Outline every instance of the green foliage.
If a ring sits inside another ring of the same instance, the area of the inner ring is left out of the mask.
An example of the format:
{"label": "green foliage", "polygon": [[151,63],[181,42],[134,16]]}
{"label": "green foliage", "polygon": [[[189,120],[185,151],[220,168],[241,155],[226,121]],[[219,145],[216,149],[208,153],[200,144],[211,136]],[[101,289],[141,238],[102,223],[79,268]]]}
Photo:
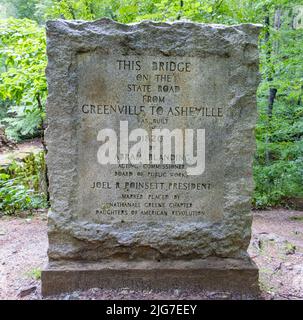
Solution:
{"label": "green foliage", "polygon": [[[295,29],[293,25],[294,15],[294,3],[268,1],[266,11],[263,15],[268,15],[270,24],[264,31],[270,35],[265,42],[265,33],[261,39],[260,70],[263,78],[258,91],[258,99],[259,119],[256,131],[257,143],[257,150],[254,168],[254,176],[256,184],[254,199],[254,205],[261,208],[276,205],[288,205],[288,198],[303,198],[303,106],[302,102],[303,86],[303,39],[303,29]],[[278,91],[271,112],[268,100],[270,88],[274,88]]]}
{"label": "green foliage", "polygon": [[[108,17],[116,20],[119,9],[123,1],[119,0],[105,0],[101,1],[87,0],[73,1],[75,0],[66,0],[56,1],[52,0],[50,5],[45,11],[45,15],[47,19],[53,18],[57,18],[85,20],[93,20],[99,17]],[[126,6],[127,1],[124,1]]]}
{"label": "green foliage", "polygon": [[24,19],[24,18],[33,20],[39,23],[44,22],[45,10],[52,4],[52,0],[0,0],[0,8],[2,12],[0,14],[0,19],[4,18],[13,17],[19,19]]}
{"label": "green foliage", "polygon": [[33,269],[26,273],[26,275],[30,278],[35,279],[33,280],[37,280],[41,279],[41,270],[38,268],[33,268]]}
{"label": "green foliage", "polygon": [[[259,102],[259,119],[256,131],[257,143],[257,150],[254,168],[254,176],[256,185],[253,204],[258,208],[262,208],[275,205],[287,205],[288,198],[303,197],[303,142],[302,138],[303,134],[303,107],[297,104],[293,105],[287,101],[289,98],[278,97],[270,120],[265,109],[267,102],[260,97]],[[268,154],[268,159],[265,158]]]}
{"label": "green foliage", "polygon": [[10,105],[4,118],[1,122],[6,125],[8,136],[16,140],[36,134],[41,129],[43,121],[45,117],[45,101],[47,93],[45,74],[46,61],[45,50],[45,34],[44,29],[39,27],[35,22],[27,19],[19,20],[11,19],[0,20],[0,60],[4,69],[0,76],[0,101],[9,101]]}
{"label": "green foliage", "polygon": [[0,121],[7,126],[5,131],[8,138],[12,140],[19,141],[21,137],[24,138],[30,138],[36,136],[41,126],[41,117],[44,116],[44,110],[42,116],[40,110],[33,105],[31,106],[12,106],[8,108],[8,112],[7,116]]}
{"label": "green foliage", "polygon": [[31,154],[21,163],[14,162],[7,168],[0,168],[0,211],[5,214],[13,214],[21,210],[30,210],[48,206],[47,205],[46,196],[41,190],[41,183],[44,179],[45,169],[45,164],[44,153],[42,152],[35,155]]}
{"label": "green foliage", "polygon": [[289,219],[292,221],[296,221],[303,222],[303,216],[291,216]]}

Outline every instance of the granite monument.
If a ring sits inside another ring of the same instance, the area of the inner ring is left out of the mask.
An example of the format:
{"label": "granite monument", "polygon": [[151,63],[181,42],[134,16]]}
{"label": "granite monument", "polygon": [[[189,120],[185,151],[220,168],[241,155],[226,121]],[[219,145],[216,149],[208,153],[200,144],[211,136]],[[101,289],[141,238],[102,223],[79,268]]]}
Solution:
{"label": "granite monument", "polygon": [[259,82],[258,65],[258,43],[259,25],[247,24],[232,26],[199,24],[190,22],[158,23],[147,21],[127,26],[105,18],[94,22],[57,20],[47,22],[47,43],[48,65],[46,70],[49,94],[47,102],[47,160],[51,206],[48,219],[49,262],[42,274],[42,293],[46,295],[90,287],[147,289],[183,288],[258,291],[258,270],[247,254],[251,233],[252,160],[255,149],[254,130],[257,116],[256,103],[256,90]]}

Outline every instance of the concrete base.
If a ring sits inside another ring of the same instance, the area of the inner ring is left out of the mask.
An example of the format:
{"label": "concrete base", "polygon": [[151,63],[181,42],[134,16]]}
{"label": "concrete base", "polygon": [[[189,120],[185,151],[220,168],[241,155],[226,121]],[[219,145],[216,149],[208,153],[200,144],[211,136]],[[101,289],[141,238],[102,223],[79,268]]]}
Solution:
{"label": "concrete base", "polygon": [[258,270],[255,264],[251,261],[247,261],[231,259],[222,259],[211,258],[211,259],[183,261],[163,261],[159,262],[151,261],[127,262],[123,261],[107,262],[72,262],[66,261],[54,262],[50,262],[45,270],[42,271],[42,295],[45,296],[63,293],[81,289],[84,290],[91,288],[109,288],[111,289],[128,288],[135,290],[163,290],[176,288],[181,289],[223,291],[236,292],[256,295],[259,293],[258,276]]}

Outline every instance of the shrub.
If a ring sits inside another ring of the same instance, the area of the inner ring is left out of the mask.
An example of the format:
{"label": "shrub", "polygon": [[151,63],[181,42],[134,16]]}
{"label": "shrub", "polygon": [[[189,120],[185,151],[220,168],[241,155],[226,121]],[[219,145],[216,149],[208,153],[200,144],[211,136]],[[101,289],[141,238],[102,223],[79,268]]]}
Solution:
{"label": "shrub", "polygon": [[5,214],[13,214],[22,210],[31,210],[40,208],[44,208],[48,206],[44,183],[45,179],[45,165],[44,152],[41,152],[35,155],[31,154],[24,159],[22,163],[14,162],[6,168],[0,168],[0,211]]}

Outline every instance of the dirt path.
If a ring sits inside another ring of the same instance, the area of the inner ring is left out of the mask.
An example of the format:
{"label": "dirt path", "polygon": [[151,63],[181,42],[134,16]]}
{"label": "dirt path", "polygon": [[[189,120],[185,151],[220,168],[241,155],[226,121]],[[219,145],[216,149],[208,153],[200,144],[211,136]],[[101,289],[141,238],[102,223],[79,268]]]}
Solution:
{"label": "dirt path", "polygon": [[37,153],[43,150],[43,147],[40,139],[36,138],[31,140],[20,143],[15,145],[13,149],[7,150],[0,152],[0,166],[7,166],[13,162],[11,161],[19,161],[23,159],[32,153],[36,154]]}
{"label": "dirt path", "polygon": [[46,217],[44,212],[39,218],[39,216],[24,218],[7,218],[5,217],[0,219],[0,299],[14,299],[18,298],[18,294],[22,289],[37,287],[39,292],[40,283],[36,279],[39,275],[41,269],[47,260],[46,253],[47,248]]}
{"label": "dirt path", "polygon": [[[253,237],[248,251],[260,269],[260,284],[263,291],[263,299],[303,299],[303,211],[271,210],[273,211],[254,211]],[[11,218],[5,217],[0,219],[0,299],[41,299],[40,286],[40,270],[47,261],[46,252],[47,248],[46,219],[45,213],[26,218]],[[176,290],[169,292],[155,292],[149,291],[137,292],[124,288],[120,290],[114,290],[92,289],[87,291],[65,294],[52,298],[67,299],[229,299],[250,298],[232,295],[228,292],[200,292],[196,293]]]}
{"label": "dirt path", "polygon": [[254,212],[253,229],[253,235],[249,249],[249,253],[258,266],[260,271],[260,278],[261,288],[273,298],[282,299],[303,299],[303,211],[296,211],[275,210],[271,211],[258,211]]}

